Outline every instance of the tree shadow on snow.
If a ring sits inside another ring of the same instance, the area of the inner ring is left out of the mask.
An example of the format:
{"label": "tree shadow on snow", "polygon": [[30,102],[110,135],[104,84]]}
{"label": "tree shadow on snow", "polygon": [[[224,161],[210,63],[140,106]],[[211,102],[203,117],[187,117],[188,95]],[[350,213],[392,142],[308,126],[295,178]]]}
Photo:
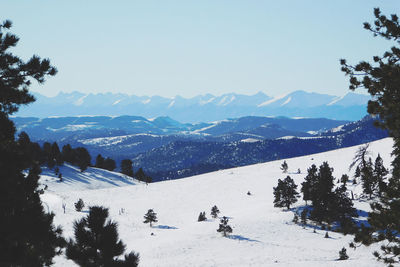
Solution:
{"label": "tree shadow on snow", "polygon": [[240,241],[242,241],[255,242],[260,243],[260,241],[256,240],[241,236],[242,235],[231,235],[227,238]]}
{"label": "tree shadow on snow", "polygon": [[165,225],[156,225],[158,226],[154,226],[153,228],[164,229],[179,229],[177,227]]}

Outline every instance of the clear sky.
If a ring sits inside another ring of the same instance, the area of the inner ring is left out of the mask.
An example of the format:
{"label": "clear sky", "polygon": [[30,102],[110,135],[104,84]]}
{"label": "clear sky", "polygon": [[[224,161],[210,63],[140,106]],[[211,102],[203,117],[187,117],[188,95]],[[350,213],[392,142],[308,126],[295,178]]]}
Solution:
{"label": "clear sky", "polygon": [[61,91],[67,92],[78,91],[87,93],[110,92],[140,95],[182,96],[189,97],[200,94],[211,93],[217,95],[232,92],[251,95],[259,91],[274,96],[296,90],[301,90],[339,95],[346,94],[348,86],[347,79],[340,70],[339,59],[345,58],[354,63],[364,59],[369,61],[374,54],[380,55],[391,46],[390,42],[377,39],[361,27],[364,21],[373,22],[373,7],[380,7],[384,14],[400,14],[400,0],[338,0],[330,1],[292,0],[256,1],[214,0],[188,1],[151,0],[135,1],[68,0],[63,1],[45,0],[2,0],[0,4],[0,20],[9,19],[15,23],[11,31],[21,38],[15,53],[26,59],[33,54],[49,58],[60,72],[41,86],[35,84],[31,89],[40,93],[51,96]]}

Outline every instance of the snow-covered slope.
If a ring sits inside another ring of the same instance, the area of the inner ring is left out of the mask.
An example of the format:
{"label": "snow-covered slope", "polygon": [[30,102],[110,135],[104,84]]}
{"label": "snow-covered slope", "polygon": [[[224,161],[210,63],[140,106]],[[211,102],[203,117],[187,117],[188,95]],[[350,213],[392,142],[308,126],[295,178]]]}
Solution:
{"label": "snow-covered slope", "polygon": [[[87,182],[94,185],[90,191],[81,179],[73,179],[74,185],[62,187],[54,184],[48,176],[44,176],[41,181],[50,185],[49,189],[42,195],[42,199],[47,207],[56,213],[55,223],[63,225],[65,237],[73,236],[73,221],[87,215],[86,206],[83,212],[75,212],[73,204],[81,197],[87,205],[102,205],[110,208],[110,217],[118,222],[120,237],[127,245],[127,251],[134,250],[140,253],[140,266],[305,266],[381,266],[374,258],[371,253],[379,247],[361,247],[354,251],[347,246],[353,237],[331,232],[329,238],[324,238],[325,232],[318,229],[316,234],[311,227],[304,228],[292,223],[293,213],[273,207],[273,187],[277,185],[277,180],[283,178],[288,174],[282,174],[280,167],[283,160],[215,172],[184,179],[149,184],[137,183],[124,186],[110,186],[106,183],[95,181],[105,179],[109,181],[120,180],[122,176],[106,172],[98,173],[97,178]],[[338,179],[343,173],[353,174],[347,169],[358,147],[351,147],[343,149],[286,160],[289,167],[289,174],[299,186],[306,174],[306,169],[312,164],[320,165],[324,161],[328,161]],[[221,212],[220,216],[228,216],[233,232],[230,238],[224,238],[216,231],[219,221],[210,218],[210,210],[213,205],[217,205]],[[373,159],[380,153],[387,167],[390,163],[390,154],[393,142],[387,138],[371,143],[370,148]],[[158,215],[159,222],[152,228],[143,223],[143,216],[151,207]],[[351,259],[345,261],[336,261],[340,249],[345,246]],[[74,266],[73,262],[59,256],[56,260],[56,266]],[[205,222],[196,222],[200,211],[206,211],[209,220]],[[356,208],[368,211],[368,203],[355,201]],[[89,169],[89,176],[93,177],[98,169]],[[348,188],[357,193],[361,190],[360,186]],[[62,210],[62,203],[66,203],[66,214]],[[305,205],[300,199],[296,206]],[[302,169],[300,174],[296,174],[298,168]],[[120,213],[121,208],[125,209],[125,213]],[[252,195],[246,195],[249,190]]]}

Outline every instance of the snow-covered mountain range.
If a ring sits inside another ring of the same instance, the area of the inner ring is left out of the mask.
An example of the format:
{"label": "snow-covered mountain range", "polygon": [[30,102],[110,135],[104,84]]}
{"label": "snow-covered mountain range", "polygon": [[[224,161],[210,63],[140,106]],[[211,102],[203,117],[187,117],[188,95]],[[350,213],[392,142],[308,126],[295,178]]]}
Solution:
{"label": "snow-covered mountain range", "polygon": [[[118,223],[119,236],[126,245],[128,251],[134,250],[140,254],[140,266],[175,266],[256,266],[297,266],[302,267],[327,266],[385,266],[376,260],[372,253],[380,248],[378,243],[367,247],[362,246],[354,250],[348,247],[354,236],[329,231],[329,238],[324,238],[326,230],[309,223],[303,227],[292,222],[294,213],[306,204],[301,198],[290,211],[273,207],[273,187],[277,185],[278,180],[290,175],[298,186],[303,181],[307,170],[313,163],[319,166],[326,160],[334,170],[333,175],[338,178],[347,173],[352,180],[355,170],[349,171],[349,165],[358,147],[351,147],[323,153],[288,159],[289,173],[284,175],[280,168],[282,160],[214,172],[184,179],[147,184],[128,179],[123,175],[89,167],[84,173],[68,165],[60,168],[67,178],[61,183],[52,170],[44,169],[41,180],[41,187],[48,186],[41,198],[46,209],[55,213],[55,225],[61,225],[67,238],[73,236],[73,222],[87,215],[87,206],[100,205],[107,207],[112,220]],[[380,153],[386,167],[389,167],[393,142],[389,137],[370,144],[371,157],[375,158]],[[359,222],[365,222],[369,206],[368,201],[359,198],[363,185],[348,183],[348,192],[353,191],[355,198],[354,203],[359,212]],[[224,238],[217,231],[219,220],[210,217],[210,208],[216,204],[221,212],[220,216],[228,216],[233,232],[229,238]],[[143,223],[143,216],[149,208],[157,213],[158,223],[151,227]],[[62,255],[55,258],[55,266],[77,266]],[[82,212],[74,210],[74,203],[81,197],[86,205]],[[337,261],[339,252],[343,247],[347,248],[349,260]],[[206,211],[207,221],[197,222],[198,213]],[[63,203],[67,207],[63,213]]]}
{"label": "snow-covered mountain range", "polygon": [[350,92],[343,96],[337,96],[299,91],[294,92],[278,97],[271,97],[261,92],[253,95],[242,95],[233,93],[216,96],[209,94],[201,95],[190,98],[184,98],[180,96],[169,98],[158,96],[139,96],[115,93],[84,94],[79,92],[61,93],[54,97],[47,97],[38,93],[34,93],[37,101],[27,107],[22,107],[17,116],[43,117],[56,116],[97,115],[111,115],[115,116],[126,115],[142,116],[147,118],[163,116],[167,116],[182,122],[205,122],[247,116],[281,116],[294,117],[327,118],[341,120],[357,120],[366,115],[366,105],[370,97],[369,96]]}

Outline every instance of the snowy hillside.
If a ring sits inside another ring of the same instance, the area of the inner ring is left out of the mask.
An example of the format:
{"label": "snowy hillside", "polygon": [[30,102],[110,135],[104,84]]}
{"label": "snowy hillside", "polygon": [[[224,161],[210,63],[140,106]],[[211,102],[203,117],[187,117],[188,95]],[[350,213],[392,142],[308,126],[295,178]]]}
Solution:
{"label": "snowy hillside", "polygon": [[[65,237],[73,236],[73,221],[87,215],[87,207],[81,212],[75,211],[73,203],[82,198],[87,205],[102,205],[110,208],[110,217],[118,222],[120,237],[127,245],[127,251],[133,250],[140,253],[140,266],[305,266],[380,266],[371,253],[379,247],[360,247],[355,251],[348,248],[348,243],[352,240],[352,236],[329,232],[330,238],[324,238],[325,231],[318,229],[316,234],[310,226],[305,229],[292,223],[293,213],[273,206],[273,189],[278,180],[287,177],[279,170],[282,160],[220,171],[183,179],[156,183],[147,185],[133,181],[127,182],[124,176],[117,174],[92,168],[82,174],[68,166],[61,169],[66,182],[58,183],[49,170],[44,172],[40,182],[48,185],[48,189],[42,196],[42,200],[48,208],[56,213],[55,223],[63,225]],[[334,168],[334,175],[337,179],[346,172],[352,177],[353,171],[349,172],[348,167],[358,147],[351,147],[338,150],[295,158],[287,159],[289,174],[299,186],[306,174],[306,169],[312,164],[320,165],[325,160]],[[387,138],[371,143],[370,150],[374,159],[380,153],[387,168],[390,163],[390,154],[392,147],[392,140]],[[230,238],[224,238],[217,231],[219,220],[211,219],[210,210],[213,205],[217,205],[221,212],[219,216],[228,216],[233,232]],[[151,228],[143,222],[143,215],[151,208],[158,214],[158,223]],[[345,246],[350,259],[346,261],[336,261],[340,249]],[[73,262],[58,256],[55,266],[75,266]],[[366,211],[369,206],[366,202],[356,201],[355,206],[359,209]],[[208,219],[206,222],[196,222],[200,211],[205,211]],[[354,187],[348,186],[358,196],[362,189],[360,185]],[[305,205],[301,199],[294,207]],[[66,203],[66,214],[62,208],[62,203]],[[295,174],[300,167],[302,174]],[[121,214],[122,207],[126,211]],[[246,195],[249,190],[252,195]]]}

